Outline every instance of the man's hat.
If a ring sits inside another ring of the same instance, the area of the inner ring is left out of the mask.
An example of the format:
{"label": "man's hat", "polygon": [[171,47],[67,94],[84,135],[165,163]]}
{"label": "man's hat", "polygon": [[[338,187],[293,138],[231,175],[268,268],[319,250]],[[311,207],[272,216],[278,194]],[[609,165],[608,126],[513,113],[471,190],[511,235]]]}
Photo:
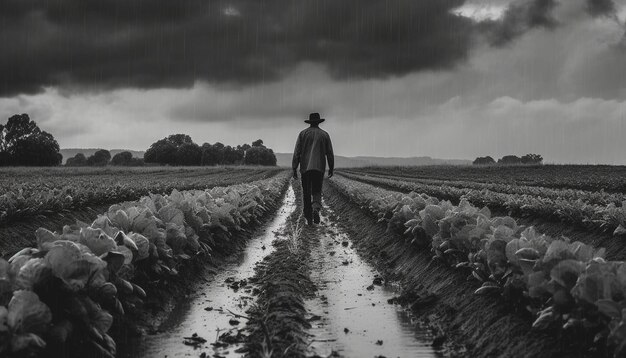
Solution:
{"label": "man's hat", "polygon": [[310,123],[308,124],[315,123],[320,123],[325,121],[325,119],[321,118],[319,113],[312,113],[309,115],[309,119],[304,121],[306,123]]}

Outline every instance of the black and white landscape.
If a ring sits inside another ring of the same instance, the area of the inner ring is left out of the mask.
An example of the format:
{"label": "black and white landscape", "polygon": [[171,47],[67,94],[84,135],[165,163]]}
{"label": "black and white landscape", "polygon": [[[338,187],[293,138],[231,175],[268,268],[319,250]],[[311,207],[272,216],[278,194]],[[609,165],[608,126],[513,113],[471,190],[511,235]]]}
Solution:
{"label": "black and white landscape", "polygon": [[204,357],[293,358],[342,357],[626,357],[626,2],[621,0],[0,0],[0,357]]}

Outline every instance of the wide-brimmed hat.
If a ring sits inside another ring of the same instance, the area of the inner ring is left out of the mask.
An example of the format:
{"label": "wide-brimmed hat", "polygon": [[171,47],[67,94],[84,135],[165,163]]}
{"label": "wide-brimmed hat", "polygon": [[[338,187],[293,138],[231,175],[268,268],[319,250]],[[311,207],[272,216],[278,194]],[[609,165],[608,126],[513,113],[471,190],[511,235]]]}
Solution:
{"label": "wide-brimmed hat", "polygon": [[325,119],[324,118],[320,118],[320,114],[318,113],[312,113],[309,115],[309,119],[304,121],[306,123],[310,123],[308,124],[315,123],[320,123],[325,121]]}

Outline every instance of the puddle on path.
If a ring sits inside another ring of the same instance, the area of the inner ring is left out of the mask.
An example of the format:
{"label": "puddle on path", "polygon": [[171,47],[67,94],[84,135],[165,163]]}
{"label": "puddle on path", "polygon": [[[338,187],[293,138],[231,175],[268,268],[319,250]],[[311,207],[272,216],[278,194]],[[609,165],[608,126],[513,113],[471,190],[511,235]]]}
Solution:
{"label": "puddle on path", "polygon": [[375,285],[374,281],[378,276],[375,269],[361,259],[352,247],[347,234],[338,227],[335,219],[330,220],[328,216],[333,216],[332,210],[325,206],[321,225],[313,229],[311,234],[320,236],[319,246],[314,248],[312,254],[311,278],[318,287],[316,298],[307,302],[307,306],[312,326],[308,333],[313,334],[310,355],[329,356],[334,351],[345,357],[356,357],[360,358],[384,356],[388,358],[401,357],[441,357],[430,345],[433,338],[427,330],[416,325],[409,312],[396,305],[389,304],[387,300],[400,294],[395,287]]}
{"label": "puddle on path", "polygon": [[[133,354],[133,358],[164,357],[198,357],[204,352],[208,358],[216,354],[226,357],[240,357],[244,355],[234,351],[242,346],[236,343],[221,347],[212,346],[218,336],[229,331],[234,336],[246,323],[244,318],[237,318],[227,311],[245,315],[245,311],[254,301],[252,294],[252,286],[243,281],[253,276],[255,264],[273,251],[272,243],[285,225],[288,217],[295,209],[294,192],[290,185],[280,209],[271,221],[259,229],[239,258],[234,262],[220,268],[220,271],[205,284],[199,287],[197,294],[189,298],[188,303],[183,304],[172,314],[173,319],[166,325],[170,328],[165,332],[144,337],[139,345],[137,352]],[[195,332],[201,339],[187,339],[187,343],[197,343],[194,345],[186,345],[184,337],[192,337]]]}

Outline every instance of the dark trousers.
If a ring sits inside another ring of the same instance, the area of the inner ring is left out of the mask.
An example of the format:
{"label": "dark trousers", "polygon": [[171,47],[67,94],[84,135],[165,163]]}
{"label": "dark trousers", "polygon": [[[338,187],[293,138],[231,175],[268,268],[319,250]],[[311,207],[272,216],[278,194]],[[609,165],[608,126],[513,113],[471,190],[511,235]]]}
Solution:
{"label": "dark trousers", "polygon": [[302,174],[301,178],[302,182],[303,196],[303,214],[307,220],[311,221],[313,216],[313,210],[321,210],[321,203],[323,176],[324,173],[316,170],[311,170]]}

